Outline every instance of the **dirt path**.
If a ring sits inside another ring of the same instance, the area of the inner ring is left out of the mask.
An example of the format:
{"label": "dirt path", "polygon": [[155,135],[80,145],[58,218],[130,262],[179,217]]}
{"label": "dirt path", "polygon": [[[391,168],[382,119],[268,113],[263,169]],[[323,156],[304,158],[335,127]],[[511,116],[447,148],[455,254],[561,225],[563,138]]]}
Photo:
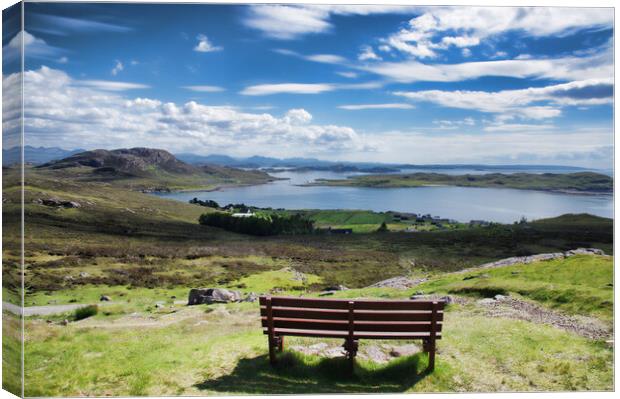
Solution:
{"label": "dirt path", "polygon": [[[89,304],[75,304],[53,305],[35,306],[21,307],[14,304],[3,301],[2,306],[3,310],[10,312],[16,315],[22,314],[26,317],[31,316],[41,316],[64,313],[71,312],[79,308],[89,306]],[[114,302],[106,302],[97,305],[102,306],[114,304]]]}
{"label": "dirt path", "polygon": [[502,317],[527,321],[534,323],[551,325],[557,328],[572,332],[581,336],[592,339],[609,339],[612,335],[611,328],[602,321],[593,317],[579,316],[571,316],[550,310],[532,303],[509,297],[503,297],[499,296],[497,300],[489,298],[477,301],[478,305],[486,308],[485,315],[489,317]]}

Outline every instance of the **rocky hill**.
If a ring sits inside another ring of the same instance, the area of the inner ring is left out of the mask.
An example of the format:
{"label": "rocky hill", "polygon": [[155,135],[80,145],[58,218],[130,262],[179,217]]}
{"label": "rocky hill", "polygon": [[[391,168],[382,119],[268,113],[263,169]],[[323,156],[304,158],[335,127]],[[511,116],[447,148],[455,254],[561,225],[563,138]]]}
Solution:
{"label": "rocky hill", "polygon": [[250,171],[214,165],[191,165],[179,160],[167,150],[136,147],[128,149],[105,150],[101,149],[81,152],[59,160],[46,163],[35,168],[39,170],[65,175],[72,175],[81,180],[90,180],[114,182],[132,182],[131,187],[143,190],[155,190],[205,188],[212,188],[217,185],[256,184],[263,183],[273,180],[267,173],[256,171]]}

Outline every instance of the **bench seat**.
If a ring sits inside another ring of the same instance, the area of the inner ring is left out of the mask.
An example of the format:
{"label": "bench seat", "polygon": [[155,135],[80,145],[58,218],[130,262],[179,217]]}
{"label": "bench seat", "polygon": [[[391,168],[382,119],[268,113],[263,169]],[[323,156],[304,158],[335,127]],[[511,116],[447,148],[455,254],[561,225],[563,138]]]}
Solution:
{"label": "bench seat", "polygon": [[269,352],[271,364],[276,362],[275,349],[282,350],[284,336],[340,338],[345,340],[344,346],[352,368],[357,351],[359,339],[401,340],[423,340],[424,349],[429,355],[429,369],[433,370],[436,347],[436,340],[441,339],[444,316],[443,308],[446,302],[423,300],[364,300],[261,296],[259,300],[261,320],[264,334],[268,336]]}

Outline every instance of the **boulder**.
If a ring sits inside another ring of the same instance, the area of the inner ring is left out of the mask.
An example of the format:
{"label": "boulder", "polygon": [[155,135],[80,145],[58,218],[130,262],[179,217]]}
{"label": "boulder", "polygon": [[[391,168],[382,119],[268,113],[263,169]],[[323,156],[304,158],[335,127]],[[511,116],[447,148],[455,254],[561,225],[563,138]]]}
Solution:
{"label": "boulder", "polygon": [[105,295],[101,295],[100,297],[100,301],[111,301],[111,298],[109,296]]}
{"label": "boulder", "polygon": [[507,299],[508,297],[504,295],[498,294],[499,295],[495,295],[494,299],[497,301],[501,301]]}
{"label": "boulder", "polygon": [[325,292],[321,292],[317,295],[322,296],[330,296],[334,294],[334,291],[323,291]]}
{"label": "boulder", "polygon": [[75,201],[71,201],[61,200],[57,198],[50,198],[46,199],[38,199],[34,201],[35,203],[47,206],[54,207],[74,208],[78,208],[82,206],[81,205],[80,203]]}
{"label": "boulder", "polygon": [[253,302],[257,301],[259,297],[258,296],[256,293],[252,292],[251,292],[242,300],[245,302]]}
{"label": "boulder", "polygon": [[578,248],[576,249],[567,251],[564,255],[568,257],[570,256],[579,255],[605,255],[605,252],[599,249],[595,248]]}
{"label": "boulder", "polygon": [[404,345],[391,348],[390,352],[390,356],[395,357],[397,357],[410,356],[415,354],[421,352],[421,350],[419,346],[415,344],[406,344],[408,345]]}
{"label": "boulder", "polygon": [[188,301],[188,305],[208,304],[217,303],[222,303],[237,302],[241,301],[241,294],[237,291],[229,290],[221,288],[198,288],[190,290]]}

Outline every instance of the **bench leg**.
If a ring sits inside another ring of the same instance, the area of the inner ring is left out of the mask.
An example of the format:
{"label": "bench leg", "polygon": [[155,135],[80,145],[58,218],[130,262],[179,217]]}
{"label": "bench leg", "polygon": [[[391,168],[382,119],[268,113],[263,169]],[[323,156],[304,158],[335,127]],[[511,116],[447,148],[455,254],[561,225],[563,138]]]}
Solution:
{"label": "bench leg", "polygon": [[268,338],[269,350],[269,360],[271,365],[275,365],[276,363],[276,357],[275,350],[276,342],[274,342],[276,338],[276,337],[271,338],[271,337]]}
{"label": "bench leg", "polygon": [[277,348],[279,352],[281,352],[283,351],[283,347],[284,337],[282,336],[276,336],[275,339]]}
{"label": "bench leg", "polygon": [[424,340],[423,343],[423,351],[428,354],[428,371],[433,371],[434,369],[435,364],[436,344],[434,341],[430,340]]}
{"label": "bench leg", "polygon": [[347,357],[349,361],[350,372],[351,371],[352,373],[354,366],[354,360],[358,350],[358,341],[356,340],[351,340],[347,339],[343,345],[343,346],[347,353]]}

